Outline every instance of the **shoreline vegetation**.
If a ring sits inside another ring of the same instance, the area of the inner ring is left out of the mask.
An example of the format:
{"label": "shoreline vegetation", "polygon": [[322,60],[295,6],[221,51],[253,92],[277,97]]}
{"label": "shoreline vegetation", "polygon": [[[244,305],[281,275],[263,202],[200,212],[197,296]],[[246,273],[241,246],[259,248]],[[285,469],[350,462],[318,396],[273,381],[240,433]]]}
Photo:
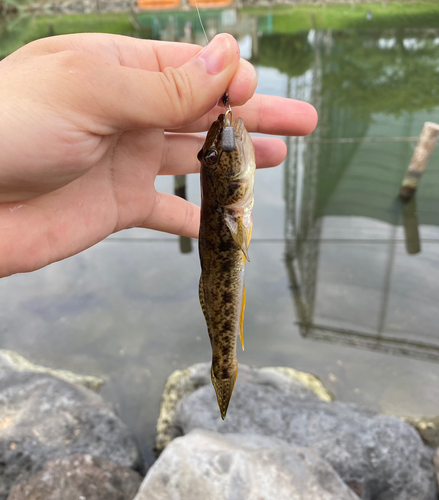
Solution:
{"label": "shoreline vegetation", "polygon": [[[264,0],[244,0],[227,8],[238,7],[242,15],[262,17],[271,16],[272,33],[292,34],[311,30],[387,29],[412,28],[429,26],[433,28],[439,26],[439,2],[428,0],[417,1],[411,0],[361,2],[357,0],[332,2],[303,2],[286,0],[281,4]],[[21,14],[0,20],[0,56],[3,57],[28,42],[48,36],[81,32],[99,32],[141,36],[148,38],[151,34],[141,29],[137,20],[137,16],[169,16],[183,12],[192,12],[187,7],[176,10],[148,11],[135,8],[130,0],[116,0],[105,3],[106,9],[113,10],[104,12],[102,0],[66,0],[47,2],[47,0],[33,0],[25,4],[17,0],[15,4],[10,0],[8,5],[17,5]]]}

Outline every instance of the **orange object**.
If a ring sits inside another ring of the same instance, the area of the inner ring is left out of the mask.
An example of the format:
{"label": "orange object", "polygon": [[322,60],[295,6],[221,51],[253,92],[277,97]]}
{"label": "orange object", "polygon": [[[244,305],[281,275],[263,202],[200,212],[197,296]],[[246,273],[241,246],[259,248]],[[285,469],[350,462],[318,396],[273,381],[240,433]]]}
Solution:
{"label": "orange object", "polygon": [[137,4],[138,8],[143,9],[153,9],[157,10],[164,9],[169,9],[179,7],[181,3],[181,0],[137,0]]}
{"label": "orange object", "polygon": [[[222,6],[229,5],[233,3],[233,0],[197,0],[198,7],[202,8],[203,7],[217,7]],[[196,3],[195,0],[188,0],[191,7],[196,7]]]}

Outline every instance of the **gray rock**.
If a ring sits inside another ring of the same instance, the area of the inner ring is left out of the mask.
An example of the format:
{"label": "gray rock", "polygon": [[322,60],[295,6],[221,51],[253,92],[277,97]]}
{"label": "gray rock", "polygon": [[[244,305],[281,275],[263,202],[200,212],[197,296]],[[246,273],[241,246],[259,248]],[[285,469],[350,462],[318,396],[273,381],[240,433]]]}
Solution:
{"label": "gray rock", "polygon": [[75,383],[83,386],[98,393],[104,382],[103,380],[97,377],[86,375],[79,375],[67,370],[59,370],[53,369],[32,363],[21,355],[14,351],[4,349],[0,349],[0,369],[12,369],[18,371],[28,371],[42,373],[47,373],[71,383]]}
{"label": "gray rock", "polygon": [[356,406],[337,402],[324,402],[313,396],[298,397],[273,386],[238,379],[226,419],[222,422],[217,406],[215,394],[209,383],[186,395],[177,403],[173,423],[173,433],[185,434],[196,428],[200,428],[223,433],[257,434],[278,437],[296,446],[310,447],[331,464],[343,480],[359,492],[364,500],[432,500],[436,498],[436,488],[432,458],[432,450],[424,445],[420,437],[412,427],[398,419],[384,416],[360,409]]}
{"label": "gray rock", "polygon": [[439,484],[439,449],[438,447],[435,451],[434,456],[433,462],[434,462],[436,478],[437,483]]}
{"label": "gray rock", "polygon": [[8,500],[76,500],[80,499],[93,500],[132,500],[136,494],[142,481],[142,477],[138,473],[109,461],[87,455],[73,455],[63,459],[47,463],[42,471],[32,476],[26,481],[20,483],[11,490]]}
{"label": "gray rock", "polygon": [[143,462],[137,446],[131,433],[113,411],[111,406],[103,400],[101,396],[82,387],[65,382],[50,375],[28,372],[18,372],[7,369],[0,371],[0,500],[5,500],[11,487],[42,469],[46,462],[62,458],[74,454],[89,454],[111,460],[117,464],[141,471],[143,470]]}
{"label": "gray rock", "polygon": [[[174,437],[180,436],[181,432],[175,422],[177,405],[179,401],[200,387],[211,384],[211,363],[198,363],[184,370],[175,371],[168,377],[162,397],[159,419],[157,425],[156,451],[161,452]],[[315,396],[324,401],[333,401],[333,396],[316,376],[290,368],[281,367],[255,368],[240,364],[239,369],[239,383],[256,383],[260,385],[272,387],[282,392],[300,397]]]}
{"label": "gray rock", "polygon": [[225,500],[354,500],[358,498],[343,482],[328,463],[320,458],[316,452],[303,448],[294,448],[279,439],[248,435],[223,435],[197,430],[181,438],[176,439],[170,443],[148,473],[135,500]]}

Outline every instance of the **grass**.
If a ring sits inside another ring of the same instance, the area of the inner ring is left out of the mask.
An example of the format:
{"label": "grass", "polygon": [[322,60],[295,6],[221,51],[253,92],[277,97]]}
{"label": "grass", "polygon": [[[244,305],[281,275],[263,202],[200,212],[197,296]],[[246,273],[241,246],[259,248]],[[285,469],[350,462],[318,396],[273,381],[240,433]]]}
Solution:
{"label": "grass", "polygon": [[123,34],[124,33],[132,33],[134,30],[129,19],[128,14],[107,13],[101,14],[79,14],[63,16],[57,16],[39,17],[31,19],[29,31],[29,36],[33,39],[39,38],[47,35],[50,31],[54,34],[68,34],[82,32],[93,32]]}
{"label": "grass", "polygon": [[[312,28],[319,29],[343,30],[348,29],[375,29],[409,27],[439,27],[439,2],[427,1],[419,1],[417,2],[391,2],[384,5],[380,3],[372,3],[358,4],[353,7],[349,5],[307,6],[288,7],[284,6],[275,7],[271,10],[273,17],[273,33],[294,33],[308,30]],[[243,12],[262,16],[267,14],[268,8],[246,8]],[[367,20],[366,15],[368,11],[372,12],[372,20]]]}
{"label": "grass", "polygon": [[18,19],[10,23],[3,31],[0,36],[0,55],[6,55],[31,41],[53,35],[86,32],[95,32],[121,34],[134,34],[134,29],[127,14],[111,13],[104,13],[102,14],[80,14],[60,16],[34,17],[27,17]]}

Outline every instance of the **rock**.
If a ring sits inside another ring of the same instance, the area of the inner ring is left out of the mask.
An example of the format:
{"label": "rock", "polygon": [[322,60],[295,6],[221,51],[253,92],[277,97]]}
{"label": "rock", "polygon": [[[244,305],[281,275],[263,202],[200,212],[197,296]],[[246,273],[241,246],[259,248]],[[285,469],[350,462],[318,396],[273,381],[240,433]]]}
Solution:
{"label": "rock", "polygon": [[142,481],[142,477],[131,469],[118,465],[113,462],[89,455],[73,455],[64,459],[48,462],[42,471],[32,476],[26,481],[20,483],[11,490],[8,500],[76,500],[80,499],[93,500],[132,500],[136,494]]}
{"label": "rock", "polygon": [[424,442],[426,444],[434,448],[439,447],[439,417],[401,417],[401,419],[411,425],[417,430]]}
{"label": "rock", "polygon": [[433,460],[435,468],[436,478],[437,483],[439,484],[439,448],[437,448],[434,454],[434,458]]}
{"label": "rock", "polygon": [[103,400],[101,396],[78,385],[74,385],[47,374],[15,371],[3,368],[0,372],[0,500],[5,500],[12,486],[41,470],[45,463],[51,460],[60,459],[73,454],[89,454],[111,460],[120,465],[143,472],[143,462],[134,438],[128,429],[116,415],[111,406]]}
{"label": "rock", "polygon": [[97,377],[85,375],[79,375],[67,370],[55,370],[39,365],[34,364],[19,354],[14,351],[2,349],[0,349],[0,370],[9,368],[18,371],[28,371],[42,373],[47,373],[71,383],[75,383],[83,386],[98,393],[104,382],[103,380]]}
{"label": "rock", "polygon": [[215,394],[209,382],[202,386],[199,378],[199,388],[181,398],[176,406],[169,435],[186,434],[197,427],[221,433],[257,434],[281,438],[292,445],[311,448],[331,464],[342,479],[360,493],[363,500],[432,500],[436,498],[436,488],[432,458],[432,450],[424,445],[420,437],[412,427],[396,418],[384,416],[344,403],[323,401],[314,396],[306,395],[297,396],[293,391],[286,391],[272,384],[263,384],[257,379],[247,380],[242,377],[237,382],[225,422],[221,420],[217,406]]}
{"label": "rock", "polygon": [[279,439],[252,435],[223,435],[200,430],[196,430],[183,437],[177,438],[169,444],[147,475],[135,500],[227,500],[354,500],[358,498],[343,482],[328,463],[320,458],[316,452],[303,448],[294,448]]}
{"label": "rock", "polygon": [[[190,394],[200,387],[211,384],[210,374],[211,368],[209,363],[198,363],[184,370],[176,371],[168,377],[162,397],[159,419],[157,425],[156,451],[160,452],[173,438],[181,435],[180,429],[175,426],[176,408],[178,402],[186,396]],[[239,364],[239,383],[248,383],[253,382],[258,384],[272,387],[288,394],[293,394],[299,397],[315,396],[324,401],[333,401],[333,395],[325,388],[320,380],[313,375],[290,368],[279,367],[255,368]]]}

